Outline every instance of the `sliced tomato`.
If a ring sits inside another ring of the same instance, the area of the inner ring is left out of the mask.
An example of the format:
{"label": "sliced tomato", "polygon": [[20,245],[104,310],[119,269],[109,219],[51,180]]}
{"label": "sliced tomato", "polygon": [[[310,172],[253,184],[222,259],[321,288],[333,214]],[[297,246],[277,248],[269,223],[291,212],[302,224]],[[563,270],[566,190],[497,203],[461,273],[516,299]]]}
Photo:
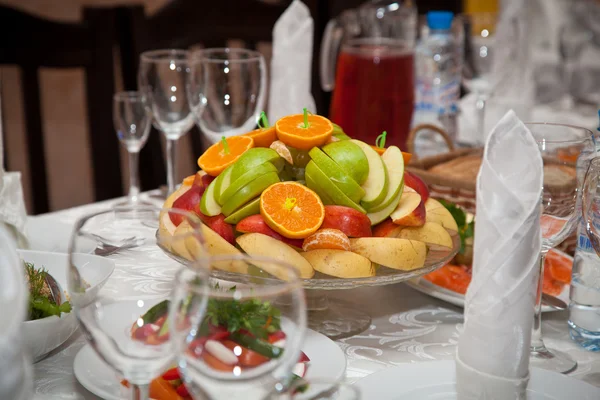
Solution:
{"label": "sliced tomato", "polygon": [[559,253],[554,251],[550,251],[546,256],[545,265],[545,274],[550,274],[553,279],[561,282],[569,285],[571,281],[573,261],[569,258]]}
{"label": "sliced tomato", "polygon": [[472,278],[468,267],[452,265],[449,264],[441,268],[424,276],[424,278],[437,285],[450,290],[454,291],[458,293],[465,294]]}
{"label": "sliced tomato", "polygon": [[164,373],[163,372],[162,378],[168,381],[177,380],[181,378],[179,371],[177,367],[175,367],[168,370]]}
{"label": "sliced tomato", "polygon": [[310,359],[302,350],[299,358],[298,363],[301,363],[310,362]]}
{"label": "sliced tomato", "polygon": [[182,400],[182,398],[177,392],[173,386],[167,381],[161,377],[155,379],[150,383],[149,390],[149,396],[154,399],[167,400]]}
{"label": "sliced tomato", "polygon": [[219,371],[228,372],[232,372],[234,368],[234,365],[229,365],[225,363],[224,363],[217,358],[212,355],[207,351],[203,351],[202,354],[203,360],[212,368]]}
{"label": "sliced tomato", "polygon": [[[238,358],[240,364],[245,367],[255,367],[260,365],[269,361],[270,359],[237,343],[230,340],[222,340],[223,345],[234,352]],[[238,355],[234,348],[239,347],[242,352]]]}
{"label": "sliced tomato", "polygon": [[278,341],[286,338],[286,334],[282,331],[278,331],[273,333],[268,336],[268,342],[272,344]]}
{"label": "sliced tomato", "polygon": [[188,390],[186,386],[183,383],[178,386],[177,385],[176,391],[178,395],[184,398],[186,398],[190,397],[189,391]]}

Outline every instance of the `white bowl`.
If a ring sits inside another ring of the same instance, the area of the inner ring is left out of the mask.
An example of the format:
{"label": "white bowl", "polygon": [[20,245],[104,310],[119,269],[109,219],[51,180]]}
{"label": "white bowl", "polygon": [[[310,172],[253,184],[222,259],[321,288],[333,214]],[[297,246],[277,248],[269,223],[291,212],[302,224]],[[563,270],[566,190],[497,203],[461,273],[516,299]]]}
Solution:
{"label": "white bowl", "polygon": [[[24,343],[33,361],[37,362],[66,341],[77,328],[78,324],[73,310],[69,313],[63,313],[60,317],[53,316],[23,323]],[[114,270],[114,262],[109,259],[88,254],[78,254],[75,262],[80,266],[79,270],[82,277],[90,286],[86,292],[86,296],[89,296],[90,301],[94,300],[100,290]],[[43,268],[56,280],[62,291],[63,302],[69,299],[66,295],[67,280],[68,254],[25,250],[18,250],[21,260],[34,264],[36,269]]]}

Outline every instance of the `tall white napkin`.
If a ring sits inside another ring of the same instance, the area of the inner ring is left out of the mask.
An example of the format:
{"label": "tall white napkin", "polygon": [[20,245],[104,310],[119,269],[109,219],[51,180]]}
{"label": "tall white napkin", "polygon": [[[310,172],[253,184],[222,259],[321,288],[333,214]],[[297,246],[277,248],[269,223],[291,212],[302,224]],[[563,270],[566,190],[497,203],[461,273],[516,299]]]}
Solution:
{"label": "tall white napkin", "polygon": [[0,399],[26,400],[31,398],[32,380],[31,367],[23,349],[22,339],[22,322],[26,319],[27,307],[27,292],[22,263],[16,252],[16,244],[6,228],[0,224],[0,309],[11,311],[2,313],[2,324],[0,324]]}
{"label": "tall white napkin", "polygon": [[311,80],[313,45],[313,20],[307,6],[299,0],[294,0],[281,16],[275,24],[273,31],[273,43],[268,118],[273,125],[279,118],[291,114],[300,114],[304,107],[315,114],[317,110],[311,93]]}
{"label": "tall white napkin", "polygon": [[486,143],[482,165],[477,180],[477,217],[475,231],[473,277],[466,294],[464,330],[459,339],[456,361],[457,365],[457,387],[460,399],[524,399],[524,391],[528,382],[529,354],[537,280],[539,275],[539,253],[541,246],[540,217],[541,210],[540,206],[543,177],[543,165],[538,146],[530,132],[511,110],[498,123],[492,131]]}
{"label": "tall white napkin", "polygon": [[24,201],[20,172],[5,172],[3,167],[4,163],[3,157],[4,153],[3,148],[3,131],[1,111],[1,94],[2,86],[0,83],[0,224],[5,224],[9,229],[11,233],[17,240],[20,247],[27,247],[27,241],[25,231],[25,226],[27,214]]}

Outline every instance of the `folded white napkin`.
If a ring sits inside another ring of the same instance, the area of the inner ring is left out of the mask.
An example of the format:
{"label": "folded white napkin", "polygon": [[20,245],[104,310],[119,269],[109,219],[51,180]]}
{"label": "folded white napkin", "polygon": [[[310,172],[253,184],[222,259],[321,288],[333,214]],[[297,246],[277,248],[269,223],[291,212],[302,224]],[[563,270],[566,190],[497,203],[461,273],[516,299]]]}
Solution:
{"label": "folded white napkin", "polygon": [[[18,243],[19,247],[27,247],[27,241],[25,231],[25,226],[27,214],[25,206],[21,181],[21,174],[18,172],[5,172],[3,168],[4,163],[3,156],[3,128],[0,122],[0,224],[6,225]],[[0,110],[1,108],[1,94],[0,96]],[[2,117],[0,112],[0,121]]]}
{"label": "folded white napkin", "polygon": [[3,320],[0,326],[0,399],[26,400],[31,398],[32,380],[31,367],[26,357],[21,339],[22,335],[21,326],[26,317],[27,309],[27,299],[28,295],[24,278],[22,262],[16,252],[16,244],[5,226],[0,225],[0,309],[11,311],[3,313]]}
{"label": "folded white napkin", "polygon": [[311,93],[311,81],[313,42],[313,22],[308,7],[299,0],[294,0],[281,16],[275,24],[273,31],[273,39],[268,119],[273,125],[279,118],[291,114],[300,114],[304,107],[315,114],[317,110]]}
{"label": "folded white napkin", "polygon": [[456,359],[457,367],[457,388],[460,399],[523,399],[528,380],[529,354],[535,297],[539,272],[539,253],[541,246],[540,217],[541,210],[540,205],[543,176],[543,165],[537,143],[527,128],[516,116],[514,112],[510,111],[496,124],[486,143],[482,165],[477,180],[477,220],[475,230],[473,278],[466,294],[464,330],[459,339]]}

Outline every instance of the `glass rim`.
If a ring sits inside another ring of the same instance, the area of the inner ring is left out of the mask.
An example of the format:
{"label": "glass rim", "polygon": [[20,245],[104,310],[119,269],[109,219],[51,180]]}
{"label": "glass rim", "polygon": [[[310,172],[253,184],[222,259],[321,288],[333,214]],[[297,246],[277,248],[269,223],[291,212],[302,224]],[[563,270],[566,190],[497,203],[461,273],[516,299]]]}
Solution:
{"label": "glass rim", "polygon": [[568,128],[581,131],[587,133],[587,135],[583,137],[577,139],[561,140],[536,140],[536,142],[553,143],[575,143],[594,138],[594,133],[590,130],[586,128],[579,126],[568,124],[557,123],[545,122],[524,122],[525,126],[546,126],[561,127]]}
{"label": "glass rim", "polygon": [[[246,63],[259,61],[264,58],[262,54],[259,51],[243,48],[220,47],[222,48],[214,48],[200,49],[192,52],[191,57],[192,61],[197,62],[205,62],[219,64],[227,62],[228,63]],[[241,59],[227,59],[210,57],[215,54],[243,54],[249,56]]]}
{"label": "glass rim", "polygon": [[136,100],[142,100],[142,101],[146,99],[146,97],[144,93],[140,91],[119,91],[121,92],[116,92],[113,96],[113,100],[117,101]]}
{"label": "glass rim", "polygon": [[[284,280],[271,275],[267,276],[253,276],[249,274],[237,274],[242,277],[250,277],[254,280],[249,280],[248,283],[240,282],[228,282],[236,286],[236,284],[245,285],[255,284],[247,289],[243,288],[240,290],[246,290],[254,295],[258,297],[270,297],[285,294],[295,290],[303,288],[302,280],[298,271],[290,264],[284,261],[271,257],[257,256],[253,256],[246,254],[236,254],[232,255],[227,255],[207,256],[201,261],[211,269],[213,263],[227,261],[239,261],[251,263],[253,261],[276,264],[285,268],[291,275],[289,280]],[[191,272],[195,274],[196,270],[188,267],[184,267],[175,274],[175,281],[176,285],[180,284],[185,286],[187,290],[195,294],[204,295],[208,295],[213,298],[238,300],[235,295],[217,288],[211,285],[198,287],[182,279],[183,274]],[[257,289],[257,281],[273,282],[273,284],[264,285]],[[244,295],[239,299],[245,299],[250,296]]]}
{"label": "glass rim", "polygon": [[157,50],[151,50],[143,52],[140,56],[141,61],[145,62],[158,63],[180,63],[187,62],[189,57],[191,53],[189,50],[181,49],[159,49]]}

